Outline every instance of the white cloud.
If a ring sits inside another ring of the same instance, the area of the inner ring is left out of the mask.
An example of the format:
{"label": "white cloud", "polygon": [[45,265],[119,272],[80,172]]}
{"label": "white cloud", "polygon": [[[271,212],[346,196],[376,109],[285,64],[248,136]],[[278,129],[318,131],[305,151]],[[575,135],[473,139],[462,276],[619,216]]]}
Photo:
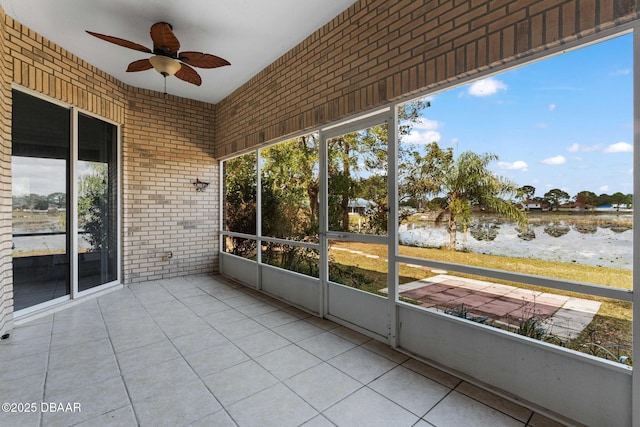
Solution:
{"label": "white cloud", "polygon": [[492,78],[486,78],[475,82],[469,87],[468,91],[469,95],[482,97],[496,94],[500,90],[507,90],[507,85],[503,82],[499,80]]}
{"label": "white cloud", "polygon": [[548,165],[561,165],[566,163],[566,159],[563,155],[559,155],[554,157],[553,157],[542,160],[541,163]]}
{"label": "white cloud", "polygon": [[602,146],[601,144],[596,144],[591,146],[587,146],[576,143],[574,143],[565,149],[569,152],[590,152],[599,150],[603,147]]}
{"label": "white cloud", "polygon": [[518,161],[512,162],[499,162],[498,165],[500,169],[509,170],[519,170],[525,172],[528,170],[528,166],[526,162],[519,160]]}
{"label": "white cloud", "polygon": [[550,111],[554,111],[556,108],[556,104],[552,104],[554,103],[550,104],[549,103],[548,110]]}
{"label": "white cloud", "polygon": [[600,187],[599,186],[599,190],[604,193],[605,192],[609,191],[609,187],[608,185],[604,185]]}
{"label": "white cloud", "polygon": [[606,153],[614,153],[633,152],[633,147],[631,144],[624,142],[617,142],[619,143],[612,144],[607,147],[604,151]]}
{"label": "white cloud", "polygon": [[620,69],[609,73],[609,76],[623,76],[631,74],[632,69]]}
{"label": "white cloud", "polygon": [[535,127],[540,129],[544,129],[548,128],[548,126],[547,124],[543,122],[540,122],[535,124]]}
{"label": "white cloud", "polygon": [[429,144],[433,142],[439,142],[441,139],[441,134],[436,130],[442,126],[442,123],[424,118],[420,118],[420,120],[413,124],[411,132],[407,135],[403,136],[402,142],[416,144]]}

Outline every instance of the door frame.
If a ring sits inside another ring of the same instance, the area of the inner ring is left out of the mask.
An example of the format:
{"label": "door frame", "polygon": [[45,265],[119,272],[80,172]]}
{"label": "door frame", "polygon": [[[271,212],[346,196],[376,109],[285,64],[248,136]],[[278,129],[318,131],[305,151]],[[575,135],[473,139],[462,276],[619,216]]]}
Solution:
{"label": "door frame", "polygon": [[[320,207],[319,211],[320,263],[320,281],[319,304],[321,316],[331,320],[337,320],[341,323],[348,322],[350,326],[366,334],[386,339],[390,344],[395,343],[396,312],[395,299],[395,288],[393,284],[397,282],[396,266],[394,261],[397,244],[391,243],[396,241],[395,232],[397,190],[396,163],[397,158],[396,127],[397,114],[396,109],[389,106],[363,116],[321,129],[319,133],[320,151]],[[387,154],[387,170],[388,214],[386,235],[375,235],[333,231],[329,230],[328,211],[328,140],[338,136],[372,127],[383,123],[387,124],[388,133]],[[360,322],[341,316],[340,307],[335,306],[337,312],[332,311],[332,305],[330,295],[331,290],[342,293],[342,297],[350,298],[345,294],[351,294],[358,299],[359,308],[366,313],[370,312],[371,304],[376,304],[376,309],[380,311],[380,305],[370,298],[384,298],[329,281],[329,239],[337,239],[349,242],[386,244],[388,261],[387,286],[389,292],[383,313],[385,325],[372,328],[364,319]]]}

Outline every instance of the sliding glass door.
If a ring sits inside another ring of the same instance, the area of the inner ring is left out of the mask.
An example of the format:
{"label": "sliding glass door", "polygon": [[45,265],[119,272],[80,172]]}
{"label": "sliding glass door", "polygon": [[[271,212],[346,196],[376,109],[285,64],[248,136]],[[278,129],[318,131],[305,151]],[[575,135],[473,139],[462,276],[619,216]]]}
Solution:
{"label": "sliding glass door", "polygon": [[12,192],[14,309],[18,311],[43,304],[53,300],[73,297],[80,292],[118,280],[118,191],[117,126],[57,104],[14,90],[13,94],[12,149]]}
{"label": "sliding glass door", "polygon": [[117,128],[113,125],[89,116],[78,114],[78,152],[77,175],[78,202],[77,204],[79,243],[78,254],[78,290],[81,291],[116,280],[117,276],[117,158]]}
{"label": "sliding glass door", "polygon": [[13,97],[12,153],[13,276],[14,288],[14,309],[19,310],[70,294],[70,270],[69,266],[70,228],[68,218],[70,155],[70,130],[71,114],[70,110],[14,90]]}

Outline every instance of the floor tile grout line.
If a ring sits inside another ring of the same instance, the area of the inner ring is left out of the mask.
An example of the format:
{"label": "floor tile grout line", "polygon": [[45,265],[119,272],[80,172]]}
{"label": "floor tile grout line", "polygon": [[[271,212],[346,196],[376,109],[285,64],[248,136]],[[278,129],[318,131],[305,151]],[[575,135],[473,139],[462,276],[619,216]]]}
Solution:
{"label": "floor tile grout line", "polygon": [[[120,378],[127,394],[127,397],[138,426],[140,425],[140,420],[133,404],[133,401],[130,392],[129,388],[124,378],[122,370],[119,359],[116,355],[116,351],[112,341],[109,332],[109,328],[104,316],[104,311],[102,306],[100,303],[100,298],[98,298],[97,303],[104,326],[107,331],[107,335],[109,340],[109,343],[112,349],[113,353],[120,376]],[[137,298],[134,293],[134,297]]]}
{"label": "floor tile grout line", "polygon": [[[185,357],[180,351],[175,344],[155,318],[144,306],[137,295],[134,295],[138,300],[144,309],[158,327],[167,340],[173,347],[179,355],[182,360],[189,368],[194,375],[198,380],[205,388],[209,393],[214,400],[219,404],[221,408],[226,410],[224,405],[219,400],[208,386],[194,369]],[[129,396],[132,407],[139,426],[140,425],[140,421],[134,405],[130,395]],[[153,397],[153,395],[142,399],[143,401],[149,399]],[[219,410],[206,415],[205,417],[213,414],[219,411]],[[123,376],[123,381],[126,388],[126,382]],[[210,324],[209,326],[216,330]],[[226,413],[231,417],[231,414]]]}
{"label": "floor tile grout line", "polygon": [[[53,337],[53,333],[56,315],[56,313],[53,313],[50,327],[49,340],[47,351],[48,352],[46,361],[45,370],[44,380],[42,386],[41,402],[45,402],[46,392],[46,387],[47,381],[49,374],[49,370],[51,354],[51,348]],[[39,426],[43,427],[44,419],[43,412],[38,410],[39,416]]]}
{"label": "floor tile grout line", "polygon": [[[489,405],[463,392],[457,390],[457,388],[461,386],[466,381],[462,380],[453,390],[460,394],[477,402],[496,411],[505,415],[519,422],[523,423],[523,426],[526,426],[527,422],[524,422],[505,412],[499,409]],[[493,395],[504,401],[518,405],[515,402],[511,402],[485,390],[481,388],[481,390]],[[535,412],[527,407],[526,409],[531,412],[529,419],[532,417]],[[474,385],[467,382],[467,384]]]}

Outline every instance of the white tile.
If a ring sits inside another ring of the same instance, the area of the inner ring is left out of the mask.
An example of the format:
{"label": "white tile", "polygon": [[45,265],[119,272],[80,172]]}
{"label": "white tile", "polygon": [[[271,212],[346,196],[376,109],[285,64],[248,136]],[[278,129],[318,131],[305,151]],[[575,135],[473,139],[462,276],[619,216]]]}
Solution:
{"label": "white tile", "polygon": [[229,413],[240,426],[254,427],[275,427],[298,426],[316,416],[319,413],[308,404],[286,387],[279,383],[229,406],[227,409]]}
{"label": "white tile", "polygon": [[237,424],[235,423],[224,409],[222,409],[201,419],[189,425],[189,427],[237,427]]}
{"label": "white tile", "polygon": [[46,374],[49,355],[48,351],[17,358],[5,360],[0,355],[0,385],[7,381],[38,374]]}
{"label": "white tile", "polygon": [[312,316],[307,318],[304,320],[316,326],[326,330],[331,330],[341,326],[336,323],[326,319],[323,319],[319,317],[316,316]]}
{"label": "white tile", "polygon": [[114,353],[109,339],[102,339],[91,342],[91,345],[82,344],[78,344],[51,351],[49,359],[49,369],[57,369],[66,366],[90,363],[97,359],[115,354]]}
{"label": "white tile", "polygon": [[289,345],[256,358],[255,360],[272,374],[281,380],[288,378],[316,365],[322,363],[322,361],[296,345]]}
{"label": "white tile", "polygon": [[72,345],[81,344],[87,344],[93,341],[109,337],[108,336],[106,328],[102,322],[98,325],[86,325],[81,327],[77,327],[66,331],[65,333],[57,333],[52,335],[51,340],[51,349],[58,349]]}
{"label": "white tile", "polygon": [[339,426],[362,426],[373,427],[378,426],[382,427],[395,426],[393,427],[413,426],[420,418],[397,405],[393,402],[378,394],[370,389],[365,387],[346,398],[324,412],[324,415],[332,422]]}
{"label": "white tile", "polygon": [[195,382],[198,378],[186,362],[181,358],[176,358],[165,362],[152,365],[146,367],[135,371],[123,373],[123,376],[133,402],[143,400],[165,389],[188,383]]}
{"label": "white tile", "polygon": [[54,395],[59,395],[86,386],[120,376],[120,370],[116,361],[115,356],[111,355],[94,360],[92,363],[68,365],[58,369],[49,369],[47,376],[45,390],[45,398]]}
{"label": "white tile", "polygon": [[277,310],[253,317],[253,321],[254,320],[260,323],[269,328],[273,328],[287,324],[298,320],[298,318],[282,310]]}
{"label": "white tile", "polygon": [[451,391],[449,388],[444,386],[402,366],[399,366],[384,375],[371,383],[369,387],[420,417],[424,415]]}
{"label": "white tile", "polygon": [[185,356],[185,359],[196,373],[201,378],[247,361],[250,358],[236,346],[230,342],[228,342],[194,353],[190,353]]}
{"label": "white tile", "polygon": [[149,426],[153,427],[185,425],[198,420],[221,409],[220,405],[207,388],[199,381],[175,387],[168,387],[147,399],[133,402],[134,409],[140,422],[140,426]]}
{"label": "white tile", "polygon": [[343,326],[339,326],[339,327],[332,329],[331,332],[336,335],[340,336],[340,337],[352,342],[357,345],[360,345],[372,339],[367,336]]}
{"label": "white tile", "polygon": [[99,416],[117,409],[123,408],[131,404],[130,403],[127,392],[121,377],[117,377],[103,382],[98,383],[48,398],[46,402],[53,403],[80,403],[80,412],[47,412],[43,413],[42,424],[49,427],[60,426],[66,426],[79,423]]}
{"label": "white tile", "polygon": [[537,413],[534,413],[527,425],[529,427],[562,427],[566,425],[561,423],[560,423]]}
{"label": "white tile", "polygon": [[245,318],[247,319],[240,320],[236,322],[223,324],[224,325],[215,326],[216,329],[226,337],[231,340],[233,340],[255,334],[259,332],[263,332],[267,330],[267,328],[251,319]]}
{"label": "white tile", "polygon": [[409,356],[397,351],[392,348],[387,344],[376,340],[371,340],[361,345],[365,348],[391,360],[396,363],[401,364],[409,359]]}
{"label": "white tile", "polygon": [[462,382],[460,379],[439,369],[414,359],[410,359],[403,363],[403,366],[420,374],[452,389]]}
{"label": "white tile", "polygon": [[241,349],[251,357],[254,358],[291,344],[292,343],[269,329],[245,337],[234,340],[234,343]]}
{"label": "white tile", "polygon": [[121,352],[115,354],[122,372],[130,372],[145,368],[180,357],[180,354],[169,340],[165,339],[164,340],[144,346]]}
{"label": "white tile", "polygon": [[[23,427],[39,427],[41,424],[41,413],[39,409],[34,412],[11,412],[5,413],[4,411],[0,411],[0,426]],[[39,406],[39,399],[35,399],[26,401],[24,402],[36,402]],[[14,401],[10,401],[12,404]]]}
{"label": "white tile", "polygon": [[202,319],[215,328],[217,328],[220,326],[236,322],[242,320],[246,319],[248,317],[234,309],[228,308],[230,309],[217,311],[206,315],[202,315]]}
{"label": "white tile", "polygon": [[242,313],[251,318],[268,313],[278,310],[278,308],[276,307],[258,300],[256,303],[237,307],[237,310]]}
{"label": "white tile", "polygon": [[523,427],[524,423],[518,421],[498,411],[459,393],[454,390],[423,418],[434,425],[445,427],[455,427],[463,425],[471,425],[479,427],[517,427],[515,426]]}
{"label": "white tile", "polygon": [[332,423],[328,420],[322,415],[318,415],[302,425],[301,427],[334,427],[334,424]]}
{"label": "white tile", "polygon": [[121,332],[113,335],[109,329],[110,338],[115,352],[121,352],[159,342],[166,340],[165,334],[155,325],[151,327],[147,328],[136,325],[136,327],[132,327],[129,331]]}
{"label": "white tile", "polygon": [[13,336],[1,342],[0,349],[0,363],[23,358],[40,353],[47,353],[50,348],[51,337],[49,336],[37,337],[29,339],[20,339]]}
{"label": "white tile", "polygon": [[169,338],[173,338],[191,334],[197,332],[203,332],[211,329],[211,325],[200,318],[196,317],[187,319],[182,318],[172,322],[168,321],[162,322],[158,322],[162,330]]}
{"label": "white tile", "polygon": [[278,382],[278,380],[267,371],[252,360],[248,361],[235,366],[213,374],[202,379],[214,395],[225,407],[260,391]]}
{"label": "white tile", "polygon": [[36,396],[40,399],[42,397],[45,381],[46,373],[39,373],[21,377],[20,378],[3,381],[0,387],[0,402],[25,402],[24,398]]}
{"label": "white tile", "polygon": [[347,396],[362,387],[360,383],[333,367],[324,362],[288,379],[284,383],[307,402],[319,411],[323,411],[329,407]]}
{"label": "white tile", "polygon": [[300,346],[314,355],[324,360],[327,360],[336,356],[356,346],[355,344],[329,332],[325,332],[311,337],[296,343]]}
{"label": "white tile", "polygon": [[[31,324],[30,322],[23,325],[17,327],[10,331],[10,336],[9,340],[17,341],[16,340],[23,342],[30,339],[35,338],[49,337],[52,333],[53,321],[53,317],[49,321],[41,323]],[[3,345],[5,344],[11,341],[3,341]]]}
{"label": "white tile", "polygon": [[200,351],[228,342],[226,338],[208,325],[207,329],[186,335],[179,336],[171,340],[178,350],[184,355]]}
{"label": "white tile", "polygon": [[361,347],[356,347],[328,360],[329,363],[363,384],[367,384],[395,367],[396,363],[379,355]]}
{"label": "white tile", "polygon": [[229,298],[223,300],[225,304],[226,304],[234,308],[236,308],[253,304],[260,303],[260,301],[254,297],[246,294],[242,294],[237,296]]}
{"label": "white tile", "polygon": [[500,411],[523,422],[527,422],[532,415],[532,411],[524,407],[507,400],[487,391],[463,381],[455,390],[484,404]]}
{"label": "white tile", "polygon": [[[210,296],[210,301],[203,304],[194,305],[190,303],[186,300],[183,300],[188,307],[192,311],[199,316],[204,317],[211,314],[231,309],[231,307],[216,299]],[[196,298],[201,298],[200,296]]]}
{"label": "white tile", "polygon": [[293,342],[297,342],[302,340],[325,332],[324,330],[316,326],[310,324],[303,320],[298,320],[284,325],[273,328],[273,331]]}
{"label": "white tile", "polygon": [[126,406],[126,407],[114,410],[108,412],[75,425],[74,427],[95,427],[93,426],[108,427],[137,426],[137,422],[132,406]]}

